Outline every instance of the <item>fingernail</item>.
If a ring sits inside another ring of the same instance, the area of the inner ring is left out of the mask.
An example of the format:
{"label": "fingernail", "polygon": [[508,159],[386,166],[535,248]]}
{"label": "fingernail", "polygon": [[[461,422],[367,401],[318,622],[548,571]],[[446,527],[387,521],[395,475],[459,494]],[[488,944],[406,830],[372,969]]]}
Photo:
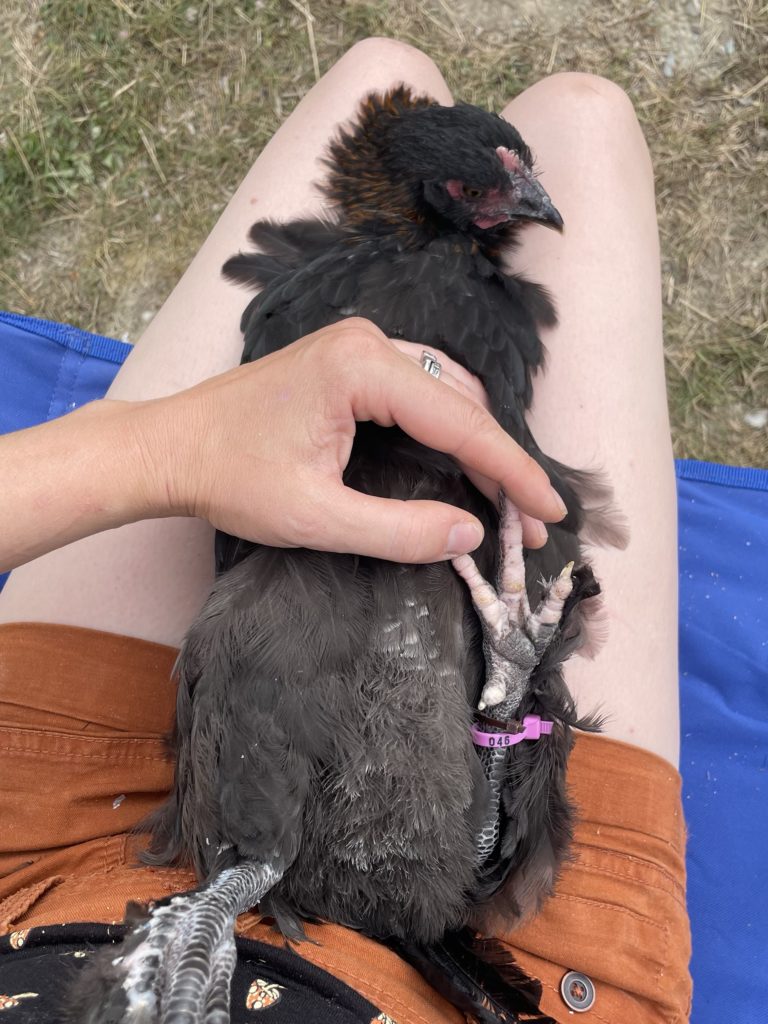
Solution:
{"label": "fingernail", "polygon": [[551,488],[551,493],[556,505],[560,512],[560,519],[564,518],[569,513],[559,493],[553,488]]}
{"label": "fingernail", "polygon": [[536,519],[532,525],[535,536],[539,546],[543,546],[548,540],[548,532],[544,524]]}
{"label": "fingernail", "polygon": [[483,538],[482,528],[473,523],[463,522],[454,525],[449,532],[446,553],[446,557],[451,558],[467,553],[478,547]]}

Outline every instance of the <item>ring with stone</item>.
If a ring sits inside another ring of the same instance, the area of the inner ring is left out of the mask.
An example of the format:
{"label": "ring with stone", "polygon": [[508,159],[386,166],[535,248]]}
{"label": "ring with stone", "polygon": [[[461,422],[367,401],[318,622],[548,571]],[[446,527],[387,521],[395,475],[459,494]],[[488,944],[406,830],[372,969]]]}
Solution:
{"label": "ring with stone", "polygon": [[421,365],[429,374],[438,379],[439,379],[441,373],[442,367],[440,363],[434,355],[425,350],[421,354]]}

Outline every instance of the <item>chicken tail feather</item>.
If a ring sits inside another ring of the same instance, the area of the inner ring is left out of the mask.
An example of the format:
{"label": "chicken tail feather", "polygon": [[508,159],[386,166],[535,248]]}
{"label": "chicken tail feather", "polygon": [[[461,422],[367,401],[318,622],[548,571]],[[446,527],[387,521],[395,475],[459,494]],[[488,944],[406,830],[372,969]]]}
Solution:
{"label": "chicken tail feather", "polygon": [[556,1024],[555,1020],[541,1012],[539,1005],[542,990],[540,982],[526,974],[506,947],[498,939],[479,936],[467,928],[448,933],[439,942],[429,946],[420,946],[403,943],[394,946],[400,956],[417,969],[435,989],[458,1008],[482,1024],[520,1024],[531,1021],[540,1024]]}

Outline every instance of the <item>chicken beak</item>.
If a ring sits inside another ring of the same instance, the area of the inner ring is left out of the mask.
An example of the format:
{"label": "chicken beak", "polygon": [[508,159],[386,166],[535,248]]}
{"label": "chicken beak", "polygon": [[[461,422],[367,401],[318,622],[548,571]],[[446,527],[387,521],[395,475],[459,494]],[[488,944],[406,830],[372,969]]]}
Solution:
{"label": "chicken beak", "polygon": [[512,173],[510,177],[514,196],[514,200],[506,210],[511,219],[537,221],[558,231],[562,231],[564,222],[560,214],[553,204],[548,194],[531,174],[525,173]]}

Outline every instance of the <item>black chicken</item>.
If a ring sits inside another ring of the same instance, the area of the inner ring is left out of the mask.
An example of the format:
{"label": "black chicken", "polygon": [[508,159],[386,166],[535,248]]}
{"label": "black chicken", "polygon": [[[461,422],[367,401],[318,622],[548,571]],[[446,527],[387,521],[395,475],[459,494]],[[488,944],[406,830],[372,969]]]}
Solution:
{"label": "black chicken", "polygon": [[[481,378],[499,423],[544,466],[569,511],[544,548],[523,558],[519,517],[501,498],[501,516],[445,455],[426,449],[396,429],[360,424],[344,480],[365,493],[394,498],[443,500],[472,511],[487,529],[481,549],[453,564],[405,565],[354,556],[268,548],[221,535],[217,544],[219,579],[180,654],[175,790],[152,824],[150,864],[193,863],[204,887],[153,912],[127,941],[125,956],[110,970],[116,985],[92,1020],[225,1021],[233,951],[234,916],[258,903],[289,939],[302,938],[301,918],[332,919],[392,944],[460,1005],[485,1020],[539,1019],[536,987],[476,934],[500,917],[508,926],[537,908],[552,888],[571,836],[572,814],[564,783],[572,727],[595,728],[594,719],[579,719],[562,677],[560,664],[583,641],[584,600],[599,592],[591,571],[580,562],[578,535],[604,517],[605,489],[541,454],[525,422],[532,377],[544,358],[536,326],[555,322],[553,305],[543,288],[503,269],[502,259],[525,221],[561,228],[561,217],[536,179],[530,151],[510,123],[468,105],[446,108],[401,87],[365,99],[356,122],[331,143],[325,192],[337,209],[336,219],[254,224],[250,236],[262,252],[235,256],[223,268],[227,277],[261,290],[243,313],[244,361],[256,359],[330,323],[355,314],[373,320],[386,334],[440,348]],[[500,580],[498,595],[480,575]],[[621,539],[608,523],[607,540]]]}

